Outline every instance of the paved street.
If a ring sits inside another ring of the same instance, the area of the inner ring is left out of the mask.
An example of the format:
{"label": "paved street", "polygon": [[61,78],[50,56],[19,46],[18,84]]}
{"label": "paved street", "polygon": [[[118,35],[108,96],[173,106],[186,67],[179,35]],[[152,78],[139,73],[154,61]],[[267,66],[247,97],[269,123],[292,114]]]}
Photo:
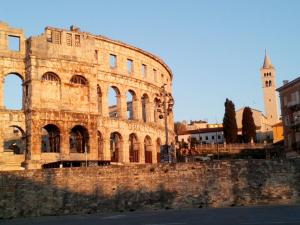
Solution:
{"label": "paved street", "polygon": [[22,219],[18,219],[3,221],[0,220],[0,225],[34,225],[38,224],[47,225],[104,225],[295,225],[300,224],[300,205],[298,206],[279,206],[231,208],[211,209],[195,209],[173,210],[154,211],[142,212],[132,212],[78,216],[68,216],[32,218]]}

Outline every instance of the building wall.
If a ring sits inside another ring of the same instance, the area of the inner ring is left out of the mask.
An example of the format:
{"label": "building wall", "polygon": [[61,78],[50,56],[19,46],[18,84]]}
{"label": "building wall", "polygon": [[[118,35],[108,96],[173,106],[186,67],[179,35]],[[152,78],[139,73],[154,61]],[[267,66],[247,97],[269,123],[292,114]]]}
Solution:
{"label": "building wall", "polygon": [[280,99],[281,105],[281,109],[283,129],[284,139],[284,144],[286,152],[286,157],[291,158],[300,157],[299,148],[300,150],[300,107],[299,109],[300,101],[299,95],[300,91],[300,82],[298,78],[293,81],[279,88]]}
{"label": "building wall", "polygon": [[[163,120],[159,119],[155,102],[160,95],[164,83],[166,91],[172,93],[172,85],[173,75],[168,66],[159,58],[149,53],[130,45],[101,36],[94,35],[86,32],[81,32],[78,28],[74,27],[68,30],[46,27],[44,33],[25,40],[23,30],[11,28],[6,24],[1,22],[0,27],[0,80],[4,81],[5,76],[10,73],[16,74],[23,80],[23,109],[17,113],[23,113],[25,119],[26,143],[27,147],[26,164],[28,168],[39,168],[43,164],[63,160],[82,160],[86,158],[85,154],[70,153],[70,131],[77,126],[86,131],[88,140],[84,148],[88,149],[87,160],[102,160],[109,161],[113,158],[110,149],[110,138],[112,133],[117,133],[120,139],[118,149],[118,162],[129,163],[129,135],[134,134],[137,140],[135,145],[139,152],[138,163],[145,163],[145,149],[152,152],[152,163],[156,162],[156,155],[161,150],[159,146],[165,138],[164,125]],[[41,145],[44,129],[47,125],[53,125],[59,130],[60,146],[60,152],[41,152]],[[117,103],[116,108],[118,117],[110,117],[108,93],[111,86],[116,92]],[[8,43],[6,39],[10,35],[19,36],[20,51],[11,51],[7,49]],[[133,118],[127,119],[127,91],[133,93],[132,107],[133,111]],[[169,143],[174,142],[173,121],[173,112],[168,116],[169,130]],[[0,82],[0,108],[5,109],[3,103],[3,82]],[[74,74],[83,77],[84,83],[73,83]],[[110,58],[113,54],[116,58],[116,65],[112,67]],[[132,70],[128,71],[127,60],[132,60]],[[146,73],[142,74],[142,65],[146,65]],[[143,107],[142,99],[144,95],[146,100]],[[45,75],[51,73],[51,78]],[[1,147],[4,141],[0,139]],[[147,138],[147,147],[145,143]]]}
{"label": "building wall", "polygon": [[223,207],[237,206],[287,204],[299,204],[299,176],[300,166],[298,162],[258,160],[254,161],[239,161],[223,161],[204,163],[189,163],[172,165],[168,164],[115,166],[103,167],[53,169],[43,170],[29,170],[14,172],[0,172],[0,203],[1,207],[0,218],[8,218],[30,216],[97,213],[109,211],[176,208]]}

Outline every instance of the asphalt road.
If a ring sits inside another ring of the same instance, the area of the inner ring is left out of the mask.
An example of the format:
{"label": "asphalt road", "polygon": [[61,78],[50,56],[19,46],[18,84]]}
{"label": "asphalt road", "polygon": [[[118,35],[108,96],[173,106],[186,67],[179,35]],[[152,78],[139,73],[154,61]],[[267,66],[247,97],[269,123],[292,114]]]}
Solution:
{"label": "asphalt road", "polygon": [[0,225],[34,225],[38,224],[45,225],[296,225],[300,224],[300,205],[296,206],[282,206],[252,207],[208,209],[193,209],[173,210],[151,211],[102,214],[78,216],[56,216],[35,218],[31,218],[7,220],[0,220]]}

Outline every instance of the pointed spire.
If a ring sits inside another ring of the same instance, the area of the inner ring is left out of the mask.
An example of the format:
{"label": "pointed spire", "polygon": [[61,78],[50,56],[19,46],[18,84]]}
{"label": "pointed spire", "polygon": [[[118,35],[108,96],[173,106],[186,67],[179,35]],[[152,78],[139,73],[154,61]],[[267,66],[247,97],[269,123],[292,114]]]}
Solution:
{"label": "pointed spire", "polygon": [[263,66],[262,68],[265,69],[269,69],[274,68],[271,62],[269,55],[267,51],[267,49],[265,49],[265,56]]}

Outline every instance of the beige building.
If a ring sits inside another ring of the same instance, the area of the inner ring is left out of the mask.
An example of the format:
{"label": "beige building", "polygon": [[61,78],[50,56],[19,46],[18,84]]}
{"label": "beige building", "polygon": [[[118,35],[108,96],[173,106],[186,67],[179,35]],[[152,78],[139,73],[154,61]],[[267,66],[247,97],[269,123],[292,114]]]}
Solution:
{"label": "beige building", "polygon": [[[23,30],[9,27],[6,23],[0,22],[0,151],[0,170],[9,168],[20,169],[22,165],[27,168],[39,168],[57,163],[67,166],[72,163],[78,165],[86,161],[93,165],[102,162],[131,163],[156,163],[159,155],[161,145],[165,138],[164,122],[159,117],[163,84],[167,93],[172,93],[172,86],[173,76],[169,67],[158,57],[136,47],[98,35],[82,32],[79,28],[71,26],[70,30],[46,27],[43,34],[26,39]],[[23,105],[21,110],[10,110],[5,107],[3,100],[4,81],[7,75],[17,75],[22,81]],[[170,139],[170,143],[174,141],[173,122],[173,114],[171,111],[167,119],[169,126],[168,135]],[[115,104],[111,105],[108,97],[110,90],[114,92]],[[18,43],[17,49],[10,49],[10,39],[15,39]]]}
{"label": "beige building", "polygon": [[300,158],[300,96],[300,77],[299,77],[289,82],[285,80],[283,85],[277,89],[280,95],[281,108],[283,128],[284,141],[284,145],[287,158]]}

